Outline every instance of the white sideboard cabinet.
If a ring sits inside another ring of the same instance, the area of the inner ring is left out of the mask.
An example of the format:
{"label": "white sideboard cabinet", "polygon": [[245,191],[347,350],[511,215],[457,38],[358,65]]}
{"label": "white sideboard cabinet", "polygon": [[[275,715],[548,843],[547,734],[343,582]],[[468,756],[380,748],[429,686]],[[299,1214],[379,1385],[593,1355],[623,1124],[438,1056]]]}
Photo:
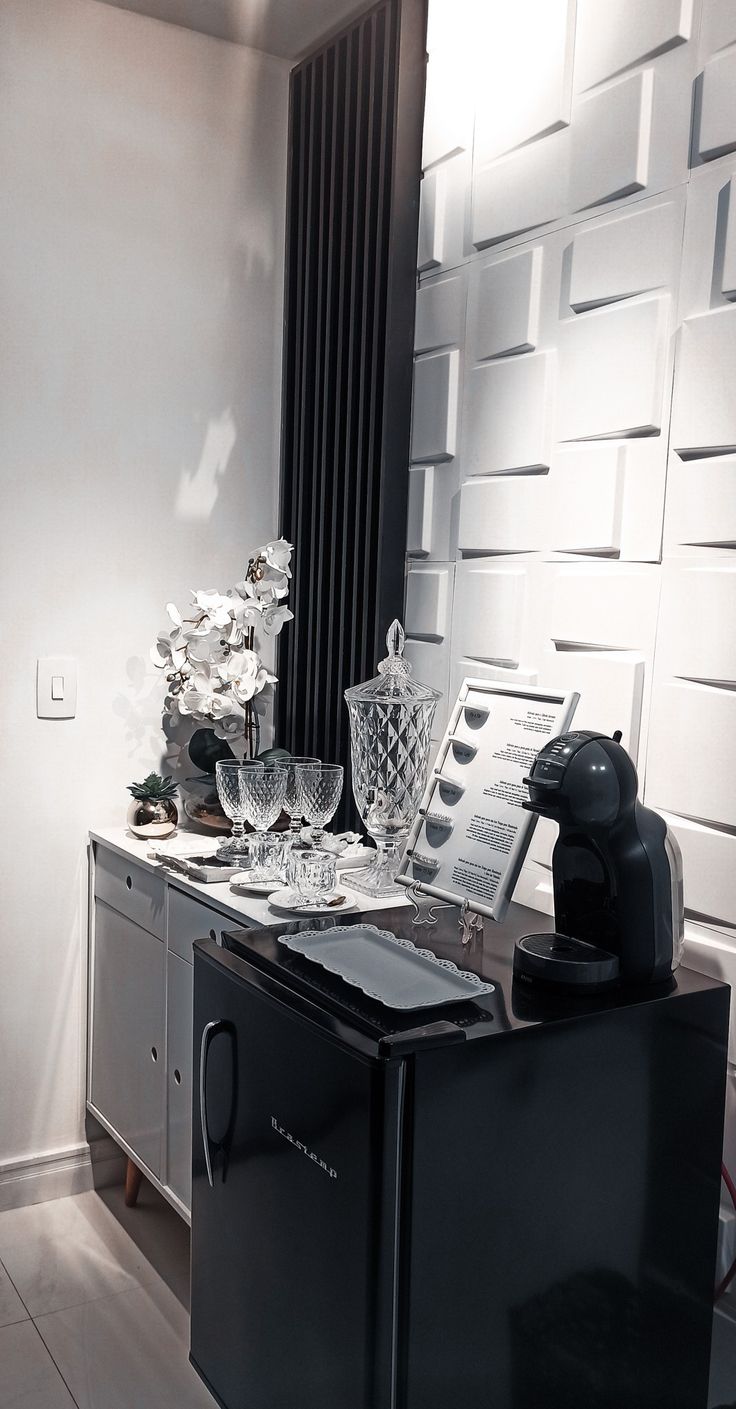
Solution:
{"label": "white sideboard cabinet", "polygon": [[226,883],[199,886],[164,870],[148,856],[148,844],[135,839],[123,829],[90,832],[89,1008],[87,1106],[137,1168],[154,1184],[185,1219],[189,1220],[191,1161],[193,942],[208,935],[221,941],[222,931],[280,923],[263,899],[237,898]]}

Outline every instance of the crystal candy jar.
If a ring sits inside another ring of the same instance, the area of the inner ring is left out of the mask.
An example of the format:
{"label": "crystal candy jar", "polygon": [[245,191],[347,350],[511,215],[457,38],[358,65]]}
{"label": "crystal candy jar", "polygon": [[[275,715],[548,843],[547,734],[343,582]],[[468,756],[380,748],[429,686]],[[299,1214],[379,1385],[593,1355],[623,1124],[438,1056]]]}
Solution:
{"label": "crystal candy jar", "polygon": [[378,666],[378,675],[369,682],[349,688],[345,693],[350,717],[353,791],[364,825],[378,847],[376,859],[368,866],[349,874],[350,887],[372,896],[398,895],[402,892],[395,879],[403,848],[422,798],[427,778],[432,722],[440,692],[411,679],[411,666],[403,657],[404,632],[398,620],[393,622],[387,634],[388,655]]}

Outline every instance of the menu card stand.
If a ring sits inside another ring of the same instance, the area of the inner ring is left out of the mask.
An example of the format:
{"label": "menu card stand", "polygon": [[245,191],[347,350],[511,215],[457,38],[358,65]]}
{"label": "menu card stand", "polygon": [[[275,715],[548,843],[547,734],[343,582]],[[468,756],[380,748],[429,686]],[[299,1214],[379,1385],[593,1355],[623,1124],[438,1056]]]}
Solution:
{"label": "menu card stand", "polygon": [[506,913],[536,824],[536,816],[521,807],[528,794],[523,781],[543,744],[568,729],[580,696],[574,692],[562,694],[534,687],[520,689],[466,677],[450,717],[422,803],[409,836],[396,880],[414,891],[460,907],[469,943],[468,911],[500,921]]}

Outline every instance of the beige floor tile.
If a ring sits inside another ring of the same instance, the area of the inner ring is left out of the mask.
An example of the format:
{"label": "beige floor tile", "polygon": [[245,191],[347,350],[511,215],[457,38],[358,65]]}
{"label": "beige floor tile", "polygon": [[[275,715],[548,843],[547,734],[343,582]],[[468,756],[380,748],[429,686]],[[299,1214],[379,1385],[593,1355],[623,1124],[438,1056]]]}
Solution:
{"label": "beige floor tile", "polygon": [[113,1186],[100,1191],[99,1196],[138,1249],[188,1310],[189,1304],[190,1235],[188,1226],[159,1193],[148,1182],[144,1180],[135,1209],[125,1208],[123,1186]]}
{"label": "beige floor tile", "polygon": [[30,1320],[0,1328],[0,1409],[74,1409],[73,1401],[39,1334]]}
{"label": "beige floor tile", "polygon": [[155,1274],[145,1256],[129,1237],[96,1192],[88,1193],[4,1212],[0,1216],[0,1258],[32,1317],[130,1288]]}
{"label": "beige floor tile", "polygon": [[0,1327],[6,1326],[28,1319],[28,1313],[4,1268],[0,1264]]}
{"label": "beige floor tile", "polygon": [[188,1362],[188,1317],[174,1294],[160,1282],[67,1309],[39,1319],[38,1328],[73,1394],[79,1409],[212,1409],[213,1401]]}

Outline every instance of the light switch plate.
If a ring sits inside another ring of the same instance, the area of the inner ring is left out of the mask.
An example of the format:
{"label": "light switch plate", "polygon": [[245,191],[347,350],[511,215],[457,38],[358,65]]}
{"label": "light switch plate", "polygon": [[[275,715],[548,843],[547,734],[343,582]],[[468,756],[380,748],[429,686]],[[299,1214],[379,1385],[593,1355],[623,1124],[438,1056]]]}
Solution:
{"label": "light switch plate", "polygon": [[75,659],[71,657],[49,657],[38,659],[36,689],[37,717],[54,719],[71,718],[76,715],[77,681],[77,668]]}

